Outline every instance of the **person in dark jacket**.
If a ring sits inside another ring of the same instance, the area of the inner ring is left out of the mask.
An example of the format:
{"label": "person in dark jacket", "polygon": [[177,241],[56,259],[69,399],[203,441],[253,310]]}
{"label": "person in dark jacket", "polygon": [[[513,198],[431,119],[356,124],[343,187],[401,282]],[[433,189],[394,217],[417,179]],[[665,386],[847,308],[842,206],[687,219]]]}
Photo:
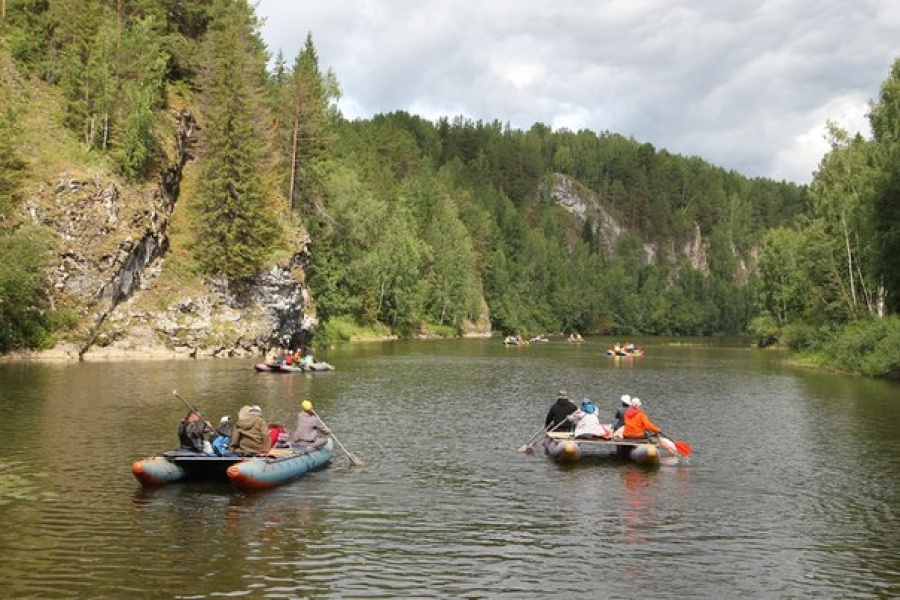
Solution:
{"label": "person in dark jacket", "polygon": [[190,450],[197,452],[205,452],[208,450],[205,446],[207,432],[212,430],[211,426],[208,422],[204,421],[199,413],[191,409],[179,424],[178,435],[181,449]]}
{"label": "person in dark jacket", "polygon": [[561,431],[572,431],[574,428],[574,424],[566,418],[579,409],[577,405],[568,398],[568,393],[564,390],[560,390],[557,399],[549,410],[545,420],[545,427],[550,430]]}
{"label": "person in dark jacket", "polygon": [[625,418],[624,416],[627,409],[631,407],[631,396],[627,394],[621,396],[621,405],[617,408],[612,426],[613,433],[625,424]]}

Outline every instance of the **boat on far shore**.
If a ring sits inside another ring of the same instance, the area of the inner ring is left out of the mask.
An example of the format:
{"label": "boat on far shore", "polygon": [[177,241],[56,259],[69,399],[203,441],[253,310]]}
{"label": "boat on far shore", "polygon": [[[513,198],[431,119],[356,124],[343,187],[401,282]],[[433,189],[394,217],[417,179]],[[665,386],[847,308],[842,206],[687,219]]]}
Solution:
{"label": "boat on far shore", "polygon": [[305,363],[301,362],[300,364],[286,364],[282,362],[268,362],[256,363],[253,368],[258,372],[293,373],[298,372],[307,372],[330,371],[335,370],[332,365],[323,361],[316,361]]}

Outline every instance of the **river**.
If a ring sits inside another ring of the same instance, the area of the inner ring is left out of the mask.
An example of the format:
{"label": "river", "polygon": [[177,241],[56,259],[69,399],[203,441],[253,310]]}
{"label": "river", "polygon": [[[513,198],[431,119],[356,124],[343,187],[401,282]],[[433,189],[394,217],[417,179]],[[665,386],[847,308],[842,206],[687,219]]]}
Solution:
{"label": "river", "polygon": [[[250,360],[49,363],[0,363],[0,579],[5,597],[150,598],[380,598],[712,597],[787,598],[808,597],[875,598],[900,597],[900,441],[898,384],[788,367],[778,353],[724,345],[675,345],[647,342],[643,358],[613,359],[603,356],[604,340],[573,344],[561,340],[510,349],[495,340],[405,341],[343,346],[317,357],[336,366],[333,372],[306,374],[254,373]],[[260,404],[268,421],[292,425],[299,402],[308,397],[344,446],[365,464],[353,467],[338,448],[330,467],[270,491],[247,493],[219,483],[188,483],[143,490],[129,471],[133,461],[176,446],[176,427],[185,410],[173,390],[216,420],[246,404]],[[642,397],[646,413],[671,437],[692,444],[693,454],[650,470],[610,460],[593,460],[567,468],[517,449],[540,430],[547,410],[561,387],[577,400],[589,396],[611,420],[621,393]]]}

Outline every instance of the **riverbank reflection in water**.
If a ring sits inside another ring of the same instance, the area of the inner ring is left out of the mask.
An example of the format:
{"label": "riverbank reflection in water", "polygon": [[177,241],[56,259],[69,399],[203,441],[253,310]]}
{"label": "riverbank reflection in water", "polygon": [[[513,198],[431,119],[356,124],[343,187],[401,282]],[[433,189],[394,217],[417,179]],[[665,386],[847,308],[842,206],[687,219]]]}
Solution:
{"label": "riverbank reflection in water", "polygon": [[[629,597],[652,595],[783,597],[816,595],[888,597],[900,595],[896,478],[900,472],[896,385],[786,368],[772,354],[742,348],[645,345],[647,355],[638,359],[615,360],[599,355],[606,342],[572,345],[557,340],[524,348],[503,348],[499,341],[402,342],[343,348],[321,357],[338,367],[332,374],[254,374],[250,360],[52,365],[0,365],[4,417],[0,422],[0,544],[7,560],[0,563],[0,575],[11,597],[354,597],[537,597],[582,595],[589,581],[596,596]],[[247,404],[260,404],[269,420],[292,425],[299,401],[308,396],[345,445],[366,464],[353,468],[338,449],[331,467],[265,493],[245,493],[223,484],[191,483],[142,490],[129,472],[132,461],[175,445],[175,427],[185,411],[173,388],[214,420]],[[620,394],[640,395],[652,419],[674,438],[690,442],[695,451],[686,462],[670,458],[654,470],[597,458],[565,469],[545,459],[538,444],[535,455],[515,452],[539,427],[559,387],[577,399],[587,395],[611,418]]]}

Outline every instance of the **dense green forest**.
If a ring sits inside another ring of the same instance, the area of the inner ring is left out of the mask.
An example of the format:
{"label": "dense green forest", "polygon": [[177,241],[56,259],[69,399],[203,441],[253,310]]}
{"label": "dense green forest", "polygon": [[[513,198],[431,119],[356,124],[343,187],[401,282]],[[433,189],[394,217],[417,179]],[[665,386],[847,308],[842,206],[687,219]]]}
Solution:
{"label": "dense green forest", "polygon": [[[191,109],[202,129],[202,177],[191,198],[190,249],[198,273],[248,282],[290,243],[292,227],[304,227],[312,239],[308,276],[324,338],[339,336],[342,324],[380,328],[403,336],[423,332],[457,335],[487,313],[493,329],[507,333],[566,332],[625,335],[700,335],[753,333],[762,345],[781,343],[822,356],[843,367],[880,374],[896,373],[900,346],[895,314],[900,305],[899,259],[900,63],[895,64],[871,110],[872,141],[831,127],[832,147],[809,186],[748,177],[611,132],[554,130],[538,122],[525,132],[503,124],[448,117],[432,122],[402,111],[349,121],[336,109],[341,91],[337,76],[321,67],[311,32],[294,60],[271,55],[262,40],[253,6],[245,0],[4,0],[0,53],[26,81],[56,89],[63,100],[59,118],[80,146],[108,161],[124,179],[139,182],[159,177],[162,148],[171,134],[163,124],[173,102]],[[52,259],[51,237],[21,220],[19,207],[29,174],[16,150],[27,135],[8,77],[0,85],[0,255],[18,257],[0,264],[0,351],[48,345],[60,323],[39,275]],[[550,191],[562,176],[598,202],[618,226],[614,236],[590,215],[582,222],[552,199]],[[872,358],[864,349],[881,344],[881,365],[841,364],[840,356]],[[704,250],[702,262],[683,249],[699,239]],[[294,215],[290,225],[272,217],[276,205]]]}

